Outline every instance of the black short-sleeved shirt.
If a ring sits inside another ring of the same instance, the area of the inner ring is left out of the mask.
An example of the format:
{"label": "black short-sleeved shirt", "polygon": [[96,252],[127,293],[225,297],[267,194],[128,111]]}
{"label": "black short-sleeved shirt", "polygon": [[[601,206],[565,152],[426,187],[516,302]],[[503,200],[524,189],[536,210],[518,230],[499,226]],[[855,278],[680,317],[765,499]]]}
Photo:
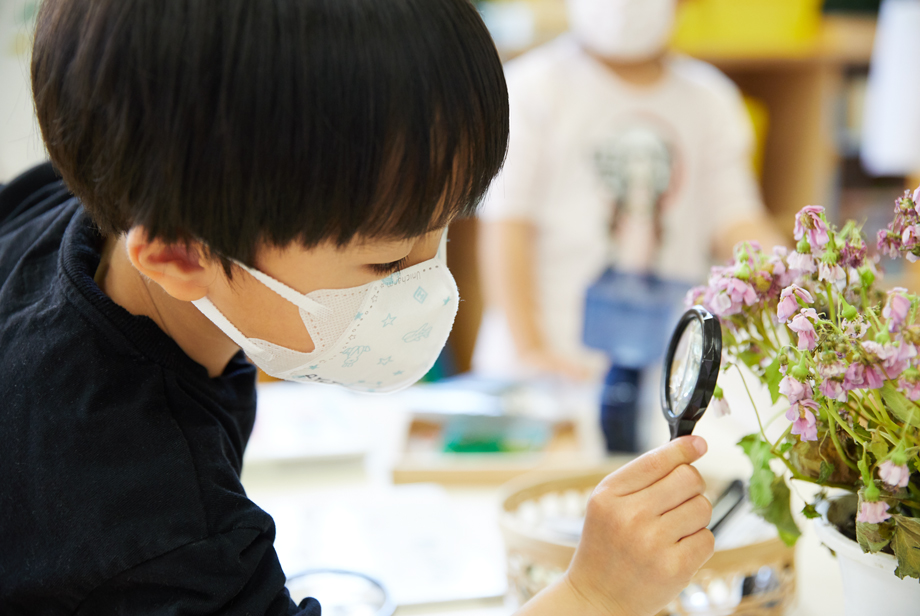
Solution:
{"label": "black short-sleeved shirt", "polygon": [[212,379],[148,318],[134,316],[107,298],[93,281],[102,240],[82,208],[46,164],[24,174],[0,191],[0,614],[162,615],[177,614],[320,615],[319,605],[311,598],[295,606],[284,587],[285,578],[273,548],[274,528],[272,518],[247,499],[239,479],[242,457],[255,418],[255,372],[239,354],[220,377]]}

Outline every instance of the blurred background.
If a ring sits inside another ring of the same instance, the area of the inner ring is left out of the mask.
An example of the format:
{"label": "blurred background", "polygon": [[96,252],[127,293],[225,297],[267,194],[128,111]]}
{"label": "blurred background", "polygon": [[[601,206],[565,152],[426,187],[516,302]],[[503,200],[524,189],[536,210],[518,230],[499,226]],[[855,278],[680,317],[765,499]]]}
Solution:
{"label": "blurred background", "polygon": [[[825,205],[832,220],[864,220],[869,238],[887,221],[893,199],[906,188],[920,183],[920,146],[910,148],[915,142],[906,118],[889,118],[885,125],[867,116],[865,105],[881,0],[685,0],[679,5],[673,49],[713,64],[734,81],[742,91],[756,135],[754,162],[765,205],[780,230],[790,231],[795,212],[808,203]],[[39,0],[4,0],[0,5],[0,182],[6,181],[45,157],[32,112],[28,81],[30,34]],[[560,35],[567,29],[565,0],[490,0],[477,3],[504,60],[510,60]],[[463,221],[452,229],[451,262],[464,300],[451,343],[452,352],[440,368],[445,374],[468,370],[482,313],[482,294],[476,259],[477,222]],[[892,66],[885,71],[891,83],[879,84],[887,98],[911,100],[904,89],[920,67],[920,58],[907,53],[890,53],[879,59]],[[900,153],[900,159],[870,171],[859,157],[865,140],[883,141],[877,147]],[[907,106],[900,112],[920,114],[920,108]],[[878,130],[866,132],[867,122]]]}

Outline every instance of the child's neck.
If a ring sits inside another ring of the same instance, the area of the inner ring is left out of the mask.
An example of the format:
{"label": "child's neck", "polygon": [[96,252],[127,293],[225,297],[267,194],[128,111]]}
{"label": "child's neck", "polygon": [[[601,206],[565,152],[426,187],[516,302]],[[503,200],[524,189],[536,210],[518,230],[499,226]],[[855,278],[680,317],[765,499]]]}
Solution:
{"label": "child's neck", "polygon": [[598,55],[588,51],[594,58],[614,73],[622,80],[631,85],[641,87],[648,87],[656,85],[665,75],[665,63],[666,51],[650,59],[638,61],[621,61]]}
{"label": "child's neck", "polygon": [[161,287],[138,272],[129,259],[127,254],[124,236],[107,238],[95,277],[96,283],[109,298],[132,314],[151,318],[163,332],[173,339],[189,357],[206,368],[212,378],[221,375],[232,357],[240,350],[237,346],[190,303],[178,300],[167,294]]}

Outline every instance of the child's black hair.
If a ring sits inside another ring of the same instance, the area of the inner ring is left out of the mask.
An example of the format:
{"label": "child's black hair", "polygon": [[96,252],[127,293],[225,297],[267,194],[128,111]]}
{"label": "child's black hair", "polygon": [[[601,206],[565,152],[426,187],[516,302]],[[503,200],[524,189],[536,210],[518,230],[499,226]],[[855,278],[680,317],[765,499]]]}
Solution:
{"label": "child's black hair", "polygon": [[282,246],[296,241],[308,248],[329,239],[343,246],[355,237],[410,238],[445,223],[451,216],[471,214],[504,160],[508,134],[507,93],[499,57],[481,18],[468,0],[45,0],[38,16],[32,63],[32,81],[37,115],[50,158],[104,233],[121,233],[141,224],[151,237],[169,241],[201,240],[215,256],[251,264],[260,241]]}

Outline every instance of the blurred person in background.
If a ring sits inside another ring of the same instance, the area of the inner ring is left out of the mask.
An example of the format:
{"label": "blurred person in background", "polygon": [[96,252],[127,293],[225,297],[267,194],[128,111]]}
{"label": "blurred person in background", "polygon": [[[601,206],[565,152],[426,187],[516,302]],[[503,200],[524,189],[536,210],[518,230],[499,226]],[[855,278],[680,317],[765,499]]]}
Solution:
{"label": "blurred person in background", "polygon": [[[624,272],[695,283],[703,280],[713,259],[729,257],[736,241],[756,238],[768,246],[783,242],[765,214],[751,163],[753,133],[740,93],[730,80],[709,64],[667,52],[678,0],[567,0],[570,32],[506,64],[511,110],[510,145],[505,167],[491,189],[482,210],[482,267],[488,302],[474,357],[474,370],[515,379],[550,374],[576,379],[597,380],[609,366],[608,358],[581,343],[586,291],[609,266]],[[636,406],[640,369],[612,366],[606,379],[621,405]]]}

